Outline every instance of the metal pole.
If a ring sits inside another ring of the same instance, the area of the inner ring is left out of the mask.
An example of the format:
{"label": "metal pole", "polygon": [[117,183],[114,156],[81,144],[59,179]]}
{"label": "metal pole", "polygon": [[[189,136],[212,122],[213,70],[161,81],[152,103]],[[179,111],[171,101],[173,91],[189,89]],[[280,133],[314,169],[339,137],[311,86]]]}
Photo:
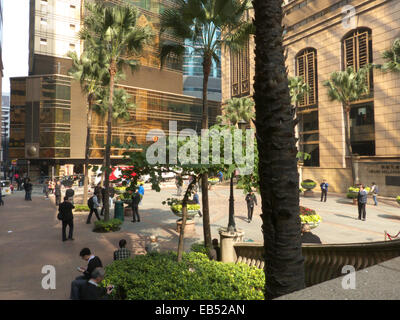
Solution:
{"label": "metal pole", "polygon": [[234,217],[234,200],[233,185],[233,181],[234,173],[233,171],[230,180],[230,189],[229,208],[229,213],[228,232],[232,233],[236,231],[236,227]]}

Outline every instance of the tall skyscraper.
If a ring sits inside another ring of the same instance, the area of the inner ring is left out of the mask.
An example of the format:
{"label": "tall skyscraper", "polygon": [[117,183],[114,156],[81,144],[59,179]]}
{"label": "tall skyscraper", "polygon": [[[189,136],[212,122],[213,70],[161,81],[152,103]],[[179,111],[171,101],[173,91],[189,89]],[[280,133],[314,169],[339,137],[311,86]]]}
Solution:
{"label": "tall skyscraper", "polygon": [[[87,121],[87,111],[86,96],[82,94],[79,82],[72,79],[67,73],[73,63],[66,55],[68,51],[76,51],[79,55],[83,46],[77,35],[85,14],[85,2],[78,0],[30,0],[30,33],[29,76],[11,78],[11,88],[10,159],[18,159],[21,170],[26,170],[29,162],[31,175],[35,176],[42,172],[48,175],[53,172],[57,175],[63,173],[63,166],[74,167],[75,173],[82,173],[84,156]],[[168,134],[170,119],[178,122],[178,130],[189,128],[201,130],[201,100],[183,95],[182,62],[177,59],[167,59],[164,69],[160,69],[160,62],[158,58],[160,15],[165,8],[176,6],[173,0],[108,0],[109,5],[129,3],[139,8],[138,24],[152,27],[155,37],[153,44],[145,48],[144,54],[140,58],[141,68],[133,73],[128,69],[124,70],[127,77],[116,85],[125,89],[131,96],[137,108],[130,112],[130,120],[117,119],[113,121],[112,138],[113,143],[122,143],[132,141],[141,144],[147,143],[146,134],[151,129],[161,129]],[[99,164],[103,162],[107,128],[105,119],[102,115],[94,113],[92,119],[90,155],[92,163]],[[214,123],[220,107],[218,102],[210,102],[209,123]],[[112,148],[112,163],[119,163],[122,158],[123,149]],[[180,41],[171,37],[169,41]]]}

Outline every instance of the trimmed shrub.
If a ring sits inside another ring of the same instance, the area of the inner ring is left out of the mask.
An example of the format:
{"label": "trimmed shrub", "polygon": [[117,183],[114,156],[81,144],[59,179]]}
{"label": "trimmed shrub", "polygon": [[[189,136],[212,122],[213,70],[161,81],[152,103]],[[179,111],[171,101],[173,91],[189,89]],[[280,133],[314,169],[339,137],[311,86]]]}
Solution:
{"label": "trimmed shrub", "polygon": [[[182,211],[182,204],[175,204],[170,206],[171,210],[175,213],[181,213]],[[187,210],[190,211],[196,211],[200,210],[200,205],[198,204],[187,204]]]}
{"label": "trimmed shrub", "polygon": [[102,285],[114,284],[115,288],[111,298],[129,300],[233,300],[260,300],[264,299],[263,291],[265,279],[263,270],[241,263],[237,264],[212,261],[204,254],[196,252],[184,253],[182,262],[177,263],[177,256],[176,252],[160,253],[152,252],[145,255],[139,255],[134,258],[117,261],[106,267],[106,277]]}
{"label": "trimmed shrub", "polygon": [[93,231],[94,232],[98,232],[103,233],[113,231],[118,231],[120,228],[121,223],[122,225],[122,221],[118,219],[111,219],[107,221],[102,220],[96,221],[95,220],[95,225]]}
{"label": "trimmed shrub", "polygon": [[75,207],[74,211],[79,212],[89,212],[90,210],[88,206],[89,205],[78,204],[73,205],[75,206]]}
{"label": "trimmed shrub", "polygon": [[191,252],[195,252],[202,253],[206,255],[208,255],[208,251],[206,247],[204,246],[204,242],[200,242],[202,243],[196,243],[192,244],[191,248],[190,249]]}
{"label": "trimmed shrub", "polygon": [[358,197],[358,193],[354,192],[348,192],[346,195],[347,198],[352,199],[357,199]]}

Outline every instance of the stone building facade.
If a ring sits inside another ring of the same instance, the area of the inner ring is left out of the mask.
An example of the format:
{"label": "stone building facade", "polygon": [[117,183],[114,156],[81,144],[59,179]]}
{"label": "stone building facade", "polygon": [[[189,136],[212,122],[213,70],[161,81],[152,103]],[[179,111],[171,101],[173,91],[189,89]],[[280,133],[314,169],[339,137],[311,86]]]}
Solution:
{"label": "stone building facade", "polygon": [[[380,64],[385,62],[381,56],[384,51],[390,49],[395,39],[400,37],[400,0],[295,0],[284,4],[284,44],[287,54],[288,76],[302,76],[310,87],[310,91],[300,103],[298,109],[300,120],[298,128],[299,138],[298,149],[311,154],[311,159],[306,161],[300,169],[301,179],[312,179],[318,182],[325,178],[330,184],[330,191],[345,192],[351,184],[351,170],[345,144],[343,107],[340,103],[330,101],[324,82],[329,79],[332,72],[344,70],[349,66],[357,69],[369,63]],[[374,181],[380,187],[380,195],[393,196],[400,195],[400,74],[383,72],[374,68],[369,75],[370,94],[361,100],[352,104],[350,116],[351,140],[353,151],[356,155],[356,181],[369,185]],[[234,95],[233,86],[235,81],[232,72],[232,54],[224,53],[222,65],[223,81],[222,86],[224,100]],[[254,72],[253,41],[251,41],[248,57],[250,62],[248,79],[253,82]],[[246,94],[252,95],[253,85]]]}

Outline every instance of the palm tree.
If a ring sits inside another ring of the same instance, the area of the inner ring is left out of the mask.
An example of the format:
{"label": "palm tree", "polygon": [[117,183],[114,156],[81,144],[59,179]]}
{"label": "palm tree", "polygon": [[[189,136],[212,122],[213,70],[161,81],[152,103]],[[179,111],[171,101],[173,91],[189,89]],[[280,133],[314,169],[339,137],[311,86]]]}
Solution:
{"label": "palm tree", "polygon": [[283,47],[282,0],[252,0],[255,13],[255,71],[254,96],[256,115],[255,120],[259,161],[259,179],[262,204],[262,229],[264,237],[265,259],[265,275],[266,279],[265,292],[266,299],[270,299],[302,289],[305,285],[304,278],[304,259],[302,255],[300,230],[298,180],[294,115],[291,101],[285,64],[285,56]]}
{"label": "palm tree", "polygon": [[355,184],[355,172],[351,142],[350,125],[350,117],[351,103],[358,100],[369,93],[368,74],[370,71],[370,66],[360,68],[356,73],[351,66],[344,71],[333,72],[330,77],[330,80],[324,82],[324,86],[328,87],[328,95],[331,101],[337,101],[342,103],[343,107],[345,127],[345,138],[348,154],[350,158],[352,174],[352,183]]}
{"label": "palm tree", "polygon": [[303,77],[299,76],[295,76],[297,77],[291,77],[288,79],[289,83],[289,90],[292,104],[295,106],[299,103],[304,96],[305,94],[309,92],[309,86],[308,84],[304,82]]}
{"label": "palm tree", "polygon": [[233,98],[226,101],[226,105],[222,112],[223,114],[222,116],[218,116],[217,119],[218,121],[223,122],[229,123],[229,124],[238,128],[239,123],[242,121],[248,123],[254,118],[254,102],[249,98],[244,97],[240,98]]}
{"label": "palm tree", "polygon": [[84,186],[83,203],[87,203],[88,193],[88,171],[90,156],[90,138],[93,106],[101,94],[102,86],[107,85],[109,80],[108,73],[100,56],[92,59],[86,54],[82,54],[79,59],[76,52],[70,52],[66,55],[72,59],[72,67],[69,71],[69,74],[76,80],[80,81],[81,90],[87,97],[87,130],[85,148],[84,177]]}
{"label": "palm tree", "polygon": [[[164,11],[161,17],[161,25],[160,34],[166,33],[184,41],[177,43],[166,41],[160,43],[160,51],[161,65],[163,66],[166,58],[175,56],[182,57],[185,51],[185,44],[193,49],[194,53],[201,55],[202,59],[203,73],[202,104],[202,129],[208,129],[208,99],[207,95],[208,85],[208,81],[211,70],[212,62],[219,63],[218,53],[222,46],[228,47],[234,50],[238,50],[243,47],[250,35],[253,29],[252,23],[245,21],[245,14],[249,7],[250,0],[176,0],[177,7],[172,9],[168,9]],[[211,235],[209,215],[208,192],[208,173],[202,175],[202,203],[205,246],[211,249]]]}
{"label": "palm tree", "polygon": [[[87,11],[80,34],[81,39],[85,41],[85,46],[87,51],[100,53],[103,55],[107,65],[110,78],[109,85],[109,102],[107,116],[107,138],[105,150],[105,186],[106,192],[105,196],[108,200],[109,192],[109,174],[111,163],[111,136],[112,124],[113,102],[115,79],[117,72],[122,71],[124,66],[129,66],[133,72],[139,65],[138,57],[142,54],[144,48],[151,40],[153,35],[149,27],[141,27],[137,25],[138,12],[136,8],[130,5],[118,6],[106,6],[100,0],[95,3],[91,3],[87,4]],[[105,201],[105,220],[109,220],[109,202]]]}
{"label": "palm tree", "polygon": [[388,50],[384,51],[382,57],[387,61],[382,65],[378,65],[376,66],[385,72],[389,71],[394,72],[400,72],[400,38],[398,38],[394,40],[392,47]]}

